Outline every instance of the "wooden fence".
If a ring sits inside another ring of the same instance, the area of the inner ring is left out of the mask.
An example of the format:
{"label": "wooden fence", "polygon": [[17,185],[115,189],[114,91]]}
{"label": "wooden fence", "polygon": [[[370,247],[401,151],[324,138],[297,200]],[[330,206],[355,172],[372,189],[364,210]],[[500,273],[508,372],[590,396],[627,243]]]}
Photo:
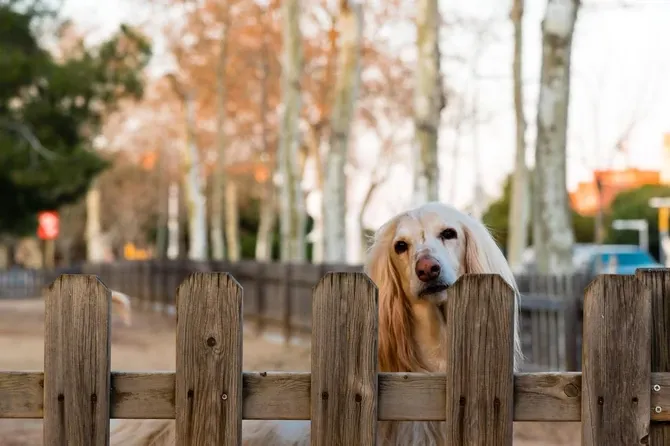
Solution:
{"label": "wooden fence", "polygon": [[[191,272],[230,272],[244,288],[244,316],[257,333],[277,333],[287,341],[296,338],[309,338],[312,328],[312,289],[327,272],[361,272],[363,267],[356,265],[263,263],[247,261],[237,263],[176,261],[145,261],[141,262],[122,262],[83,266],[80,272],[97,275],[109,286],[132,296],[139,306],[173,312],[177,287]],[[516,279],[521,293],[521,321],[523,350],[527,358],[524,371],[579,371],[581,366],[581,332],[582,296],[590,277],[576,274],[564,276],[516,275]]]}
{"label": "wooden fence", "polygon": [[[361,272],[361,265],[260,263],[248,261],[236,263],[150,260],[152,261],[127,261],[99,264],[86,264],[59,272],[96,274],[111,288],[129,294],[137,308],[149,308],[174,314],[176,288],[191,272],[230,272],[244,288],[244,318],[257,334],[275,334],[287,341],[300,338],[308,340],[312,329],[312,289],[327,272]],[[521,293],[521,325],[523,351],[527,358],[523,371],[578,371],[581,367],[581,335],[582,295],[591,277],[576,274],[563,276],[517,275],[516,279]],[[40,295],[42,289],[58,276],[49,271],[9,271],[0,271],[0,296],[19,298]]]}
{"label": "wooden fence", "polygon": [[445,421],[447,445],[512,445],[512,421],[581,421],[583,445],[668,445],[670,437],[670,270],[647,270],[632,276],[598,276],[587,288],[584,299],[582,372],[513,374],[513,292],[498,275],[465,275],[451,288],[445,305],[447,370],[445,374],[377,373],[377,289],[363,273],[328,273],[314,289],[311,373],[243,372],[242,367],[243,288],[228,273],[194,273],[177,288],[177,371],[132,373],[110,370],[110,291],[93,275],[62,275],[50,288],[45,299],[45,372],[0,372],[0,418],[44,418],[44,443],[51,446],[108,444],[109,419],[176,419],[177,445],[240,445],[242,419],[312,420],[311,445],[375,445],[377,420]]}

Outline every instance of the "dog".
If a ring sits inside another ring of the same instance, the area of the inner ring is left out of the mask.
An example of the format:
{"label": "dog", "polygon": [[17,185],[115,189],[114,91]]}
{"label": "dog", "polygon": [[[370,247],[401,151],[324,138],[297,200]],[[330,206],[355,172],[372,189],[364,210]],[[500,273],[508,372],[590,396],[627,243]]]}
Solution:
{"label": "dog", "polygon": [[[519,370],[522,359],[518,319],[518,292],[513,274],[504,256],[485,226],[474,218],[448,205],[432,202],[399,214],[386,223],[376,232],[365,263],[365,271],[378,288],[379,322],[378,363],[381,372],[446,372],[445,352],[441,340],[445,329],[441,306],[447,298],[447,290],[464,274],[498,274],[515,290],[514,343],[514,370]],[[310,442],[310,421],[268,421],[255,420],[243,422],[243,446],[308,446]],[[378,424],[378,444],[386,446],[415,445],[423,446],[444,444],[444,422],[411,422],[383,421]],[[134,425],[122,425],[111,437],[112,445],[174,445],[174,422],[147,422]]]}

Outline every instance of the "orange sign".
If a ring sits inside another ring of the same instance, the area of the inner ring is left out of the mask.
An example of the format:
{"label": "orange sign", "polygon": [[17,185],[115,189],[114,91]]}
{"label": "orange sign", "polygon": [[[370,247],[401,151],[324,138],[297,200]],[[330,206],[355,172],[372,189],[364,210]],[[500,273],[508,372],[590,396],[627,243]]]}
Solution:
{"label": "orange sign", "polygon": [[59,233],[59,214],[55,211],[43,211],[38,214],[38,227],[37,234],[40,239],[45,240],[51,240],[56,239]]}

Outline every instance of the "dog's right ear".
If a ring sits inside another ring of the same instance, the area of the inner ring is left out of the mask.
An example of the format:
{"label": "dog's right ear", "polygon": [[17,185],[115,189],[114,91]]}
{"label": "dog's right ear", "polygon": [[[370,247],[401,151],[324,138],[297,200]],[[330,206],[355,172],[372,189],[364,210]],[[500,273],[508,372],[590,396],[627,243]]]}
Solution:
{"label": "dog's right ear", "polygon": [[425,368],[420,361],[417,347],[412,334],[412,314],[408,299],[404,293],[400,276],[393,264],[391,257],[391,246],[395,222],[391,221],[380,228],[375,235],[372,245],[369,250],[365,267],[365,271],[378,288],[379,328],[378,358],[380,371],[387,372],[402,372],[419,371]]}

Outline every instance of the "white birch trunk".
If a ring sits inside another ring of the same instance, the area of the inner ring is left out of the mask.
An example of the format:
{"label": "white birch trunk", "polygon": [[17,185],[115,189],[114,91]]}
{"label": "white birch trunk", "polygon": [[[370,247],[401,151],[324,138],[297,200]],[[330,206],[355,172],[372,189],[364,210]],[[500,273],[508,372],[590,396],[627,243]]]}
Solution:
{"label": "white birch trunk", "polygon": [[179,187],[178,183],[174,182],[169,185],[168,192],[168,206],[167,211],[168,215],[167,219],[168,235],[167,257],[171,260],[177,259],[179,255]]}
{"label": "white birch trunk", "polygon": [[196,123],[195,110],[195,104],[191,93],[186,93],[185,97],[187,129],[187,142],[184,152],[183,160],[184,186],[186,193],[186,199],[189,230],[189,247],[188,256],[190,260],[201,261],[207,259],[208,255],[206,209],[206,202],[203,171],[197,146],[195,130]]}
{"label": "white birch trunk", "polygon": [[[264,183],[261,186],[261,194],[259,224],[256,240],[255,253],[255,260],[261,262],[268,262],[272,260],[272,251],[273,231],[275,226],[276,216],[276,189],[272,180],[266,178]],[[268,88],[269,70],[267,46],[265,35],[264,34],[261,52],[262,60],[261,65],[260,94],[260,111],[262,142],[262,149],[264,153],[269,155],[270,151],[268,140],[268,121],[267,117],[268,109]],[[274,162],[267,161],[268,171],[272,171]],[[262,23],[263,18],[259,15],[259,22]]]}
{"label": "white birch trunk", "polygon": [[330,146],[327,157],[322,205],[324,245],[325,251],[325,261],[331,263],[344,263],[347,259],[346,226],[346,203],[347,181],[345,172],[351,128],[360,79],[360,59],[362,35],[362,5],[351,5],[348,0],[342,0],[339,21],[339,40],[338,75],[335,86],[335,98],[331,120]]}
{"label": "white birch trunk", "polygon": [[524,0],[514,0],[510,16],[514,29],[513,83],[513,90],[516,124],[516,148],[514,173],[512,183],[512,194],[508,219],[507,258],[512,270],[516,271],[522,266],[522,255],[528,244],[528,229],[530,214],[530,191],[527,165],[526,160],[526,141],[525,137],[526,123],[524,112],[523,77],[522,51],[523,47],[523,28],[522,23],[524,8]]}
{"label": "white birch trunk", "polygon": [[444,97],[441,83],[440,70],[439,33],[440,18],[437,0],[418,0],[417,7],[416,27],[417,31],[417,61],[414,108],[415,130],[418,149],[418,155],[414,163],[414,195],[417,205],[427,201],[439,201],[438,133],[441,111],[444,107]]}
{"label": "white birch trunk", "polygon": [[535,158],[533,236],[536,256],[539,272],[556,274],[569,273],[572,269],[572,248],[574,239],[566,187],[566,151],[570,82],[570,62],[572,39],[580,0],[549,0],[542,25],[543,41],[543,52],[537,122],[537,136]]}
{"label": "white birch trunk", "polygon": [[226,236],[229,259],[232,262],[238,262],[241,257],[241,252],[239,228],[239,210],[237,184],[229,179],[225,184],[225,194]]}
{"label": "white birch trunk", "polygon": [[[224,215],[224,190],[226,186],[226,143],[224,127],[226,116],[227,91],[225,81],[225,77],[227,58],[227,47],[228,23],[224,23],[219,46],[219,55],[216,72],[216,94],[217,144],[217,154],[216,169],[213,176],[211,212],[210,221],[210,237],[212,245],[212,258],[220,262],[226,258],[226,250],[223,225]],[[230,215],[226,212],[226,227],[235,223],[227,221]]]}
{"label": "white birch trunk", "polygon": [[282,5],[283,45],[281,87],[283,100],[279,149],[279,162],[280,210],[281,262],[305,262],[305,211],[298,157],[299,145],[299,122],[301,106],[300,81],[303,65],[302,44],[299,24],[300,0],[285,0]]}
{"label": "white birch trunk", "polygon": [[87,254],[87,261],[90,263],[98,263],[105,261],[105,243],[101,227],[100,200],[101,202],[100,191],[97,180],[94,180],[89,189],[86,196],[86,232]]}

